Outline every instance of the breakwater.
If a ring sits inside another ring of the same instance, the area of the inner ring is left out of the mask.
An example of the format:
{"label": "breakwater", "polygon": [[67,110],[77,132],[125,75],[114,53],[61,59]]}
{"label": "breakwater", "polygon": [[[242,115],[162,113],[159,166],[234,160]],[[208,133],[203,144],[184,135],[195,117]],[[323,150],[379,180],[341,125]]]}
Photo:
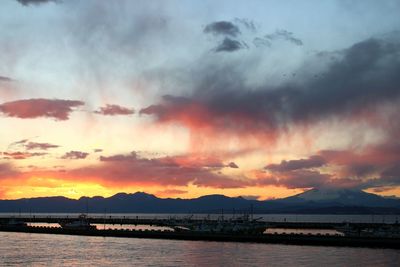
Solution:
{"label": "breakwater", "polygon": [[206,241],[233,242],[250,242],[255,243],[278,244],[304,245],[323,246],[337,246],[360,247],[391,248],[400,249],[400,239],[396,238],[382,238],[360,237],[352,237],[325,235],[284,234],[269,234],[255,235],[233,234],[200,233],[194,232],[155,231],[119,230],[112,230],[108,229],[104,230],[89,230],[67,229],[52,227],[20,227],[0,226],[0,231],[9,232],[17,232],[41,234],[75,235],[88,236],[114,237],[135,238],[147,238],[181,240]]}
{"label": "breakwater", "polygon": [[[203,219],[167,218],[142,218],[138,216],[103,216],[105,217],[97,216],[87,217],[87,221],[92,224],[132,225],[168,226],[171,225],[171,221],[177,223],[190,220],[189,221],[193,223],[198,223],[204,220]],[[345,222],[303,222],[283,221],[279,222],[275,221],[263,221],[268,228],[304,229],[334,229],[345,225]],[[28,223],[59,223],[60,221],[67,222],[71,222],[77,220],[79,215],[63,216],[54,215],[50,216],[38,216],[34,215],[32,216],[4,216],[0,217],[0,222],[7,222],[14,219]],[[387,224],[379,222],[371,223],[353,223],[351,225],[357,228],[378,228],[387,225]]]}

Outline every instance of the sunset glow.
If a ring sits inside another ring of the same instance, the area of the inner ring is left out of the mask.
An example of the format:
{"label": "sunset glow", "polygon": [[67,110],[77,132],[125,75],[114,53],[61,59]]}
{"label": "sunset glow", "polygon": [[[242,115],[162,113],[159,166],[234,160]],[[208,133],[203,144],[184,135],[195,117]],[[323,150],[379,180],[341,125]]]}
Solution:
{"label": "sunset glow", "polygon": [[[233,4],[229,1],[151,1],[138,5],[133,1],[46,1],[25,5],[17,1],[4,1],[0,10],[0,105],[0,200],[49,196],[64,196],[77,199],[83,196],[111,196],[119,192],[146,192],[164,198],[192,198],[210,194],[221,194],[262,200],[286,197],[314,188],[355,188],[382,195],[400,197],[400,45],[398,15],[389,4],[376,7],[382,12],[373,12],[358,5],[336,1],[313,1],[318,12],[305,19],[301,10],[309,5],[295,1],[266,1],[254,1]],[[315,21],[324,29],[317,33],[308,27]],[[381,13],[386,15],[385,23],[376,23]],[[288,13],[288,2],[292,4],[293,15]],[[211,4],[216,9],[224,12],[209,12]],[[265,8],[253,8],[257,4]]]}

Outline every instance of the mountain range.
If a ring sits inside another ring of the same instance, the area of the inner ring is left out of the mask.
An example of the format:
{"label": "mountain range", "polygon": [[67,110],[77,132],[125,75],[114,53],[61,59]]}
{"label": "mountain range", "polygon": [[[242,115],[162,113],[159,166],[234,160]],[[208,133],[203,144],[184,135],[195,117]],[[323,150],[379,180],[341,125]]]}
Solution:
{"label": "mountain range", "polygon": [[311,214],[400,214],[400,199],[388,198],[358,190],[342,189],[312,189],[300,194],[281,199],[260,201],[256,200],[249,200],[242,197],[229,197],[222,195],[208,195],[193,199],[167,198],[159,198],[153,195],[141,192],[131,194],[119,193],[107,198],[101,197],[82,197],[77,200],[64,197],[52,197],[26,198],[14,200],[0,200],[0,212],[64,213],[79,213],[83,212],[98,213],[212,213],[246,212],[252,209],[254,213],[288,213]]}

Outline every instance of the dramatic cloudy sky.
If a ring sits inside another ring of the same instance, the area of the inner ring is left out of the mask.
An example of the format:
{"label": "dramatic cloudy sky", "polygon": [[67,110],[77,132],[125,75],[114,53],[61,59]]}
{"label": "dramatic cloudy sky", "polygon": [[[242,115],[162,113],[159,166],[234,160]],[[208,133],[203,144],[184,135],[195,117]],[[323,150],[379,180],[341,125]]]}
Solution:
{"label": "dramatic cloudy sky", "polygon": [[117,192],[144,191],[162,197],[178,197],[187,198],[214,193],[263,199],[288,196],[316,187],[349,188],[360,189],[384,195],[400,195],[400,2],[396,0],[330,0],[197,1],[65,0],[3,0],[0,9],[0,198],[7,199],[26,197],[62,195],[74,198],[98,195],[109,196]]}

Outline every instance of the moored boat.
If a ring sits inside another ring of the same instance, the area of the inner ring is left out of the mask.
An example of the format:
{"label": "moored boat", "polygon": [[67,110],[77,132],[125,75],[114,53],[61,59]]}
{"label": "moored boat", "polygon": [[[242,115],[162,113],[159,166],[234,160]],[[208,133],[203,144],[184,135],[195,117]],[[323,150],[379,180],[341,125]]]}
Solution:
{"label": "moored boat", "polygon": [[238,218],[228,220],[224,220],[222,217],[217,220],[212,220],[206,219],[199,221],[193,221],[189,220],[184,222],[178,223],[172,227],[176,232],[184,232],[210,233],[231,234],[247,234],[252,235],[263,234],[267,228],[266,223],[258,221],[260,219],[249,219],[249,215],[245,215]]}
{"label": "moored boat", "polygon": [[60,226],[64,229],[85,230],[95,230],[96,228],[96,226],[90,224],[89,219],[88,221],[87,215],[83,214],[81,214],[76,221],[65,221],[59,222]]}

